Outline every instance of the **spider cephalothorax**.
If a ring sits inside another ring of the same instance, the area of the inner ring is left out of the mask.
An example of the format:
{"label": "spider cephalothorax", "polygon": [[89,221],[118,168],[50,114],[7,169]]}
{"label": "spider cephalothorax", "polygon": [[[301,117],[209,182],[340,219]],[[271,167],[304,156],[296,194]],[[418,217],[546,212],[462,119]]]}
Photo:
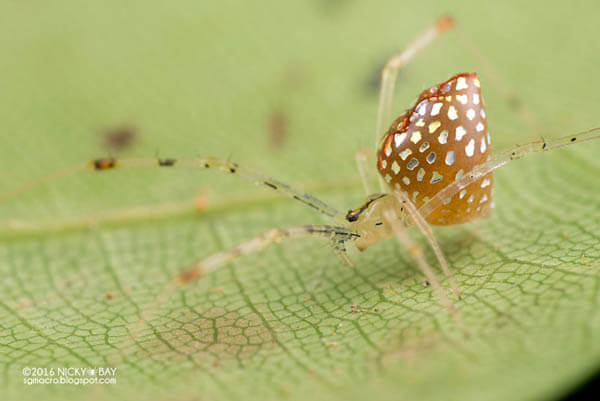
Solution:
{"label": "spider cephalothorax", "polygon": [[[395,210],[398,209],[398,202],[395,197],[389,194],[374,194],[367,197],[361,206],[353,210],[349,210],[345,217],[350,230],[357,233],[358,237],[354,241],[357,248],[362,251],[371,245],[383,239],[388,239],[393,236],[393,232],[387,220],[384,215],[385,210],[392,208]],[[399,211],[402,212],[402,206]]]}

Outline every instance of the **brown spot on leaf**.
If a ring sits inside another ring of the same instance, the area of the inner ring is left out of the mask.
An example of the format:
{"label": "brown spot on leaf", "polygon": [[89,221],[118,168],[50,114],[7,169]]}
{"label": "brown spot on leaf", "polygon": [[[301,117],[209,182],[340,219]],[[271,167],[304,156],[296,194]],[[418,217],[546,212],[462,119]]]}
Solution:
{"label": "brown spot on leaf", "polygon": [[109,151],[114,151],[116,152],[126,150],[135,145],[138,139],[139,134],[137,128],[132,125],[121,125],[102,130],[101,135],[103,148]]}
{"label": "brown spot on leaf", "polygon": [[281,110],[275,109],[270,114],[268,118],[268,133],[269,143],[271,147],[276,148],[282,148],[287,140],[288,136],[289,123],[287,115]]}

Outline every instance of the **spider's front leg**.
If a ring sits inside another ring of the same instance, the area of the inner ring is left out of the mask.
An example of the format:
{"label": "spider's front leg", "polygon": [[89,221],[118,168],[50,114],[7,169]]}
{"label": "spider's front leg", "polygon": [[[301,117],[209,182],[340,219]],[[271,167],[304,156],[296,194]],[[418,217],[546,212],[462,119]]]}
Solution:
{"label": "spider's front leg", "polygon": [[[387,208],[382,214],[390,226],[393,233],[398,240],[408,251],[411,257],[416,263],[431,285],[438,298],[444,307],[451,312],[455,320],[464,328],[464,324],[460,312],[450,300],[442,288],[437,278],[430,265],[427,261],[424,255],[423,248],[408,235],[402,217],[397,214],[394,208]],[[455,288],[454,283],[450,276],[448,279]]]}
{"label": "spider's front leg", "polygon": [[[381,73],[381,82],[375,132],[375,147],[376,151],[379,146],[380,140],[390,122],[391,109],[394,91],[398,73],[416,54],[430,43],[441,33],[447,30],[453,26],[453,19],[449,16],[442,16],[437,20],[435,24],[424,32],[406,47],[401,53],[396,55],[389,59]],[[380,176],[378,179],[381,193],[385,191],[385,184]]]}
{"label": "spider's front leg", "polygon": [[295,200],[326,216],[336,219],[342,218],[340,214],[335,208],[314,196],[293,187],[279,180],[265,175],[239,164],[228,160],[211,157],[188,159],[156,158],[125,158],[121,159],[111,158],[104,158],[96,159],[86,163],[61,170],[56,171],[38,179],[25,183],[9,192],[4,194],[0,194],[0,203],[13,198],[22,193],[41,185],[47,184],[72,175],[83,170],[92,170],[99,172],[125,168],[197,169],[204,170],[218,170],[230,175],[236,175],[249,182],[268,189]]}
{"label": "spider's front leg", "polygon": [[437,20],[435,24],[424,32],[412,42],[399,54],[391,58],[386,64],[382,72],[376,127],[376,148],[379,144],[379,140],[390,122],[391,107],[393,98],[393,94],[398,73],[416,54],[430,43],[441,33],[447,30],[453,26],[453,19],[449,16],[442,16]]}
{"label": "spider's front leg", "polygon": [[372,193],[370,189],[368,176],[369,166],[369,159],[372,158],[375,160],[375,155],[365,149],[360,149],[355,152],[355,160],[357,167],[358,172],[366,194],[368,195]]}
{"label": "spider's front leg", "polygon": [[306,225],[286,228],[277,228],[269,230],[226,251],[220,252],[208,257],[190,268],[179,275],[178,281],[181,285],[187,283],[216,270],[220,267],[248,254],[258,251],[273,243],[279,242],[283,240],[305,238],[320,238],[329,240],[336,254],[347,264],[351,264],[345,252],[345,242],[357,239],[359,234],[344,227],[327,225]]}
{"label": "spider's front leg", "polygon": [[[426,238],[434,252],[439,263],[454,292],[459,299],[461,298],[460,290],[459,289],[455,282],[448,263],[441,248],[434,234],[430,224],[426,221],[424,216],[418,211],[416,207],[404,192],[398,192],[394,191],[392,194],[403,207],[402,209]],[[417,261],[421,266],[422,262]]]}
{"label": "spider's front leg", "polygon": [[580,133],[551,140],[543,140],[535,141],[509,149],[491,157],[488,161],[475,167],[460,178],[454,181],[441,190],[418,209],[420,215],[426,218],[434,211],[446,203],[456,194],[464,188],[472,184],[488,174],[512,161],[520,159],[532,153],[551,151],[556,149],[583,142],[593,140],[600,139],[600,126]]}
{"label": "spider's front leg", "polygon": [[[396,237],[409,250],[426,277],[436,285],[437,279],[431,277],[431,270],[420,246],[405,233],[405,228],[413,224],[416,225],[429,242],[456,296],[460,299],[460,292],[453,278],[448,264],[430,226],[420,214],[404,192],[395,191],[390,194],[371,194],[360,207],[347,213],[346,218],[350,229],[358,233],[359,237],[355,242],[358,249],[363,251],[373,244],[381,240]],[[416,246],[420,247],[418,252],[413,252]]]}

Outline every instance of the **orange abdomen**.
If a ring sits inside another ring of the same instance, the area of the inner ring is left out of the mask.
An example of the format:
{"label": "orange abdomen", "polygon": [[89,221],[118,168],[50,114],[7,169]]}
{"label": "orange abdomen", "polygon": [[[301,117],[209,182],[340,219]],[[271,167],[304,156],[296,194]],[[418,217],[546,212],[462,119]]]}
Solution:
{"label": "orange abdomen", "polygon": [[[454,76],[448,80],[421,93],[415,104],[394,122],[384,137],[378,150],[378,170],[391,189],[404,191],[418,208],[442,189],[490,157],[490,140],[479,80],[475,73],[462,73]],[[471,184],[452,197],[447,203],[434,210],[426,219],[430,224],[441,225],[457,224],[488,216],[493,206],[492,197],[493,178],[492,173]]]}

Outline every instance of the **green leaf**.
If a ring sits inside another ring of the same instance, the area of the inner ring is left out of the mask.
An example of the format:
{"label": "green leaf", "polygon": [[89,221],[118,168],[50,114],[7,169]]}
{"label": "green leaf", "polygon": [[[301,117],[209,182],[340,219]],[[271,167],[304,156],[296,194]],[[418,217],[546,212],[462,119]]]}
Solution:
{"label": "green leaf", "polygon": [[[0,399],[282,399],[551,399],[569,391],[599,367],[600,353],[600,203],[598,179],[600,143],[590,143],[513,162],[496,173],[496,213],[485,221],[435,230],[465,297],[457,303],[469,332],[466,336],[434,296],[405,250],[393,241],[377,244],[364,253],[353,252],[354,270],[341,265],[323,242],[307,240],[285,242],[244,258],[185,287],[169,291],[177,274],[197,261],[272,227],[327,222],[313,211],[219,172],[144,170],[83,172],[38,186],[0,203],[0,365],[2,369]],[[132,147],[116,155],[132,157],[188,157],[212,155],[231,159],[301,187],[343,210],[357,206],[364,196],[354,164],[354,151],[373,146],[379,66],[447,10],[447,3],[357,2],[350,1],[262,2],[81,2],[64,0],[50,6],[29,2],[6,2],[0,6],[1,85],[0,90],[0,195],[53,171],[107,154],[101,137],[110,127],[135,126],[137,136]],[[597,126],[599,44],[596,33],[598,6],[580,3],[549,6],[543,1],[493,3],[457,1],[451,11],[461,29],[442,36],[400,73],[394,109],[400,113],[422,89],[464,70],[480,72],[495,152],[531,140],[561,136]],[[117,385],[26,385],[23,368],[116,367]],[[480,48],[477,54],[466,50],[462,36]]]}

